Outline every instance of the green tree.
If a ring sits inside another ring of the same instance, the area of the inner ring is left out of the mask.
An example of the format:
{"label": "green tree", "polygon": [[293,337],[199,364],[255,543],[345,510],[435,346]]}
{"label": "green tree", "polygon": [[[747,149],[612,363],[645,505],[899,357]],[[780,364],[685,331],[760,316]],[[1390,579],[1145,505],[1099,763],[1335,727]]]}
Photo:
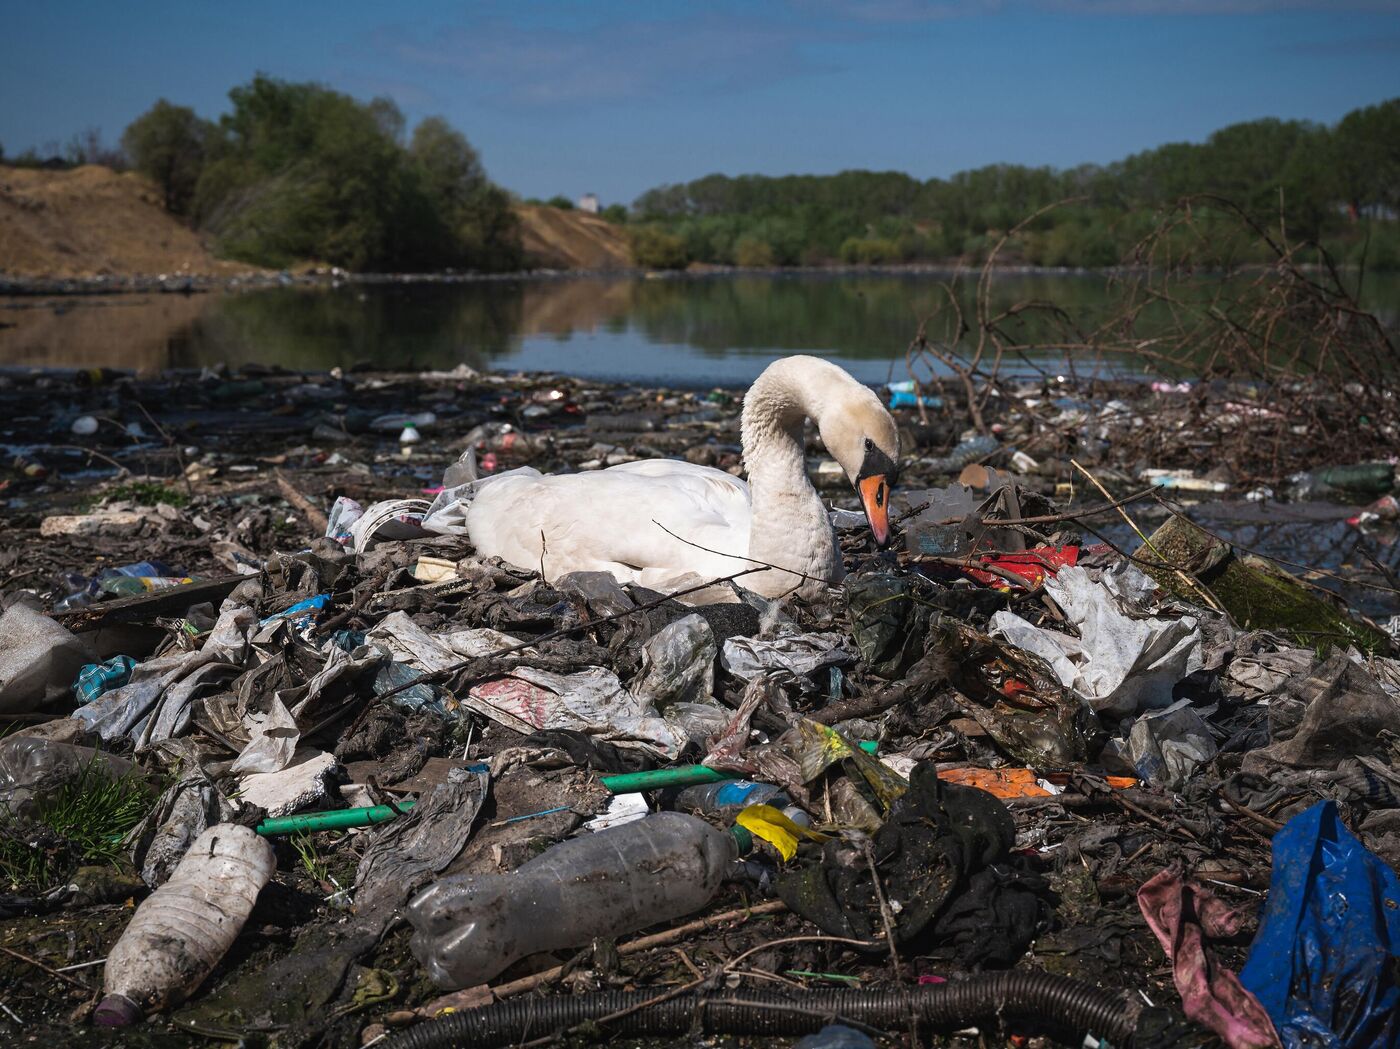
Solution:
{"label": "green tree", "polygon": [[546,201],[546,205],[552,207],[563,210],[573,210],[575,205],[571,199],[561,194],[553,196]]}
{"label": "green tree", "polygon": [[774,253],[772,247],[765,241],[753,236],[743,236],[736,241],[734,249],[734,261],[737,266],[749,268],[768,268],[774,265]]}
{"label": "green tree", "polygon": [[1340,120],[1333,134],[1328,158],[1336,174],[1337,190],[1352,219],[1358,219],[1366,209],[1379,207],[1395,211],[1400,210],[1400,97],[1350,112]]}
{"label": "green tree", "polygon": [[654,224],[631,229],[630,236],[633,258],[638,266],[653,269],[680,269],[685,267],[689,261],[684,240],[675,234],[669,233]]}
{"label": "green tree", "polygon": [[488,181],[476,151],[461,132],[455,129],[441,116],[425,118],[415,127],[409,147],[409,156],[419,175],[427,192],[439,206],[452,211],[464,206]]}
{"label": "green tree", "polygon": [[[507,194],[489,181],[478,154],[463,134],[439,116],[422,120],[414,130],[408,150],[412,170],[446,237],[446,242],[430,254],[443,260],[445,265],[492,270],[516,268],[521,262],[518,222]],[[433,221],[425,217],[419,224],[422,229],[429,230]]]}
{"label": "green tree", "polygon": [[501,269],[520,265],[518,231],[508,197],[488,180],[476,153],[465,138],[439,117],[422,121],[405,147],[403,116],[391,100],[377,99],[364,103],[315,83],[291,83],[261,75],[229,92],[232,107],[208,137],[206,161],[195,192],[192,213],[214,235],[223,253],[258,264],[281,266],[300,259],[316,259],[352,269],[421,270],[462,267]]}
{"label": "green tree", "polygon": [[210,124],[196,115],[189,107],[177,106],[161,98],[145,113],[132,122],[122,135],[122,146],[135,168],[153,180],[162,191],[165,209],[180,216],[188,214],[205,161]]}

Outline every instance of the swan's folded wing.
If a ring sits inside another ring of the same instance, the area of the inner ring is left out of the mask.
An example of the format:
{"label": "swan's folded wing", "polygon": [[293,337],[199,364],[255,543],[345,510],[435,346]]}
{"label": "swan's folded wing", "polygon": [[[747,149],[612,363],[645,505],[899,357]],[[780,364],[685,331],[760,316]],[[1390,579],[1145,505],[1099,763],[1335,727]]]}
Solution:
{"label": "swan's folded wing", "polygon": [[751,514],[746,483],[718,470],[675,461],[651,460],[591,473],[508,479],[482,488],[468,514],[468,531],[478,550],[529,568],[544,564],[550,578],[573,570],[607,570],[624,579],[637,579],[644,569],[699,573],[710,579],[733,571],[747,552]]}
{"label": "swan's folded wing", "polygon": [[706,527],[741,528],[746,536],[750,518],[750,492],[747,482],[724,471],[679,460],[651,459],[622,464],[601,472],[599,476],[617,480],[646,479],[646,489],[638,489],[634,505],[651,507],[661,513],[666,520],[653,516],[674,530],[677,524]]}

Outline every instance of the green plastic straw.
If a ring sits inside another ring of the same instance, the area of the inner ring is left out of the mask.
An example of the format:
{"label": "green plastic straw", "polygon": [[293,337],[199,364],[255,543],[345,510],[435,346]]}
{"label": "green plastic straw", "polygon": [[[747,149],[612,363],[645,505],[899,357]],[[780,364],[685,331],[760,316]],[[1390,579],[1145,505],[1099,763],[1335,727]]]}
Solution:
{"label": "green plastic straw", "polygon": [[398,807],[384,805],[319,812],[265,820],[255,828],[257,833],[266,836],[361,827],[389,821],[416,804],[412,799],[399,803]]}

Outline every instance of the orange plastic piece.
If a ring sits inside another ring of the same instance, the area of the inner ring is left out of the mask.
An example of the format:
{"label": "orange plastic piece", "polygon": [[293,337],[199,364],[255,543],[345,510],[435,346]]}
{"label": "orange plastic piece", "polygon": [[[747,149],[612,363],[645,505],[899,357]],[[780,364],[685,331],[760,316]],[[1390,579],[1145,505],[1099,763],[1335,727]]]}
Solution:
{"label": "orange plastic piece", "polygon": [[1038,776],[1033,770],[1025,768],[990,769],[972,768],[959,768],[940,771],[937,777],[946,782],[979,788],[1001,798],[1049,797],[1052,793],[1037,783]]}
{"label": "orange plastic piece", "polygon": [[[1052,797],[1052,792],[1041,786],[1039,780],[1061,785],[1069,781],[1069,773],[1050,773],[1042,775],[1029,768],[987,769],[967,767],[939,771],[938,777],[945,782],[974,787],[985,790],[999,798]],[[1110,787],[1116,790],[1135,787],[1139,784],[1135,778],[1120,776],[1106,776],[1106,780]]]}

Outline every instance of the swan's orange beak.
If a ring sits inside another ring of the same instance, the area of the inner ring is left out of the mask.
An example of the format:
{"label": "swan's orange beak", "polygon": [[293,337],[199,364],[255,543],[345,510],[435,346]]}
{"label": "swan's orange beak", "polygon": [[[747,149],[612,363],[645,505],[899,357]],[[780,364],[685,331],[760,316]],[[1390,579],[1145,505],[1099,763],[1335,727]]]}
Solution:
{"label": "swan's orange beak", "polygon": [[890,486],[887,475],[875,475],[859,479],[857,487],[872,533],[878,546],[884,547],[890,538],[890,527],[888,513]]}

